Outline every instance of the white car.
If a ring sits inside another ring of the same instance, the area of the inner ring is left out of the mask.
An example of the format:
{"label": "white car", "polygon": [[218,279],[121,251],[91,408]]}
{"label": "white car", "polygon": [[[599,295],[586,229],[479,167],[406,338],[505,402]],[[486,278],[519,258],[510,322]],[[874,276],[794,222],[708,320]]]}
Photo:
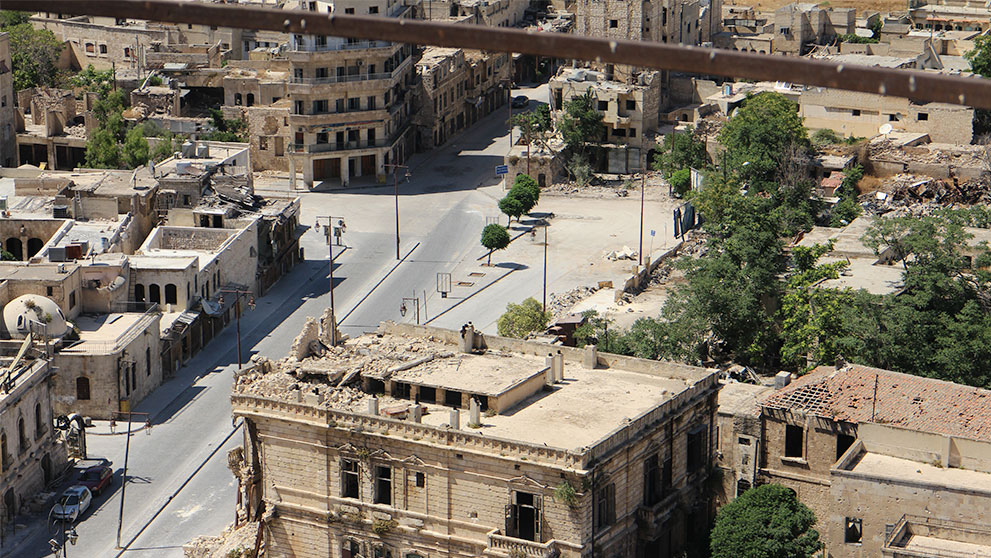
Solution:
{"label": "white car", "polygon": [[58,500],[52,511],[53,517],[56,519],[74,522],[87,510],[92,501],[92,496],[90,490],[84,486],[76,485],[65,490]]}

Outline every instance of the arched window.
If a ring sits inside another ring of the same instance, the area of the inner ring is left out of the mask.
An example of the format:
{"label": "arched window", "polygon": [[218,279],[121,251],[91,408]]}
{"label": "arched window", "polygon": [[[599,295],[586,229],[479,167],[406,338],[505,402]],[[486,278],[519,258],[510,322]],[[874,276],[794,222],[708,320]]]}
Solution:
{"label": "arched window", "polygon": [[40,403],[36,403],[35,408],[35,421],[36,431],[35,429],[36,439],[41,437],[46,431],[42,408]]}
{"label": "arched window", "polygon": [[85,401],[90,400],[90,383],[88,378],[84,377],[78,377],[76,380],[76,399],[78,400]]}
{"label": "arched window", "polygon": [[18,452],[23,453],[27,450],[29,445],[25,432],[25,425],[23,417],[19,417],[18,422]]}
{"label": "arched window", "polygon": [[150,376],[151,372],[151,353],[150,348],[146,348],[146,376]]}
{"label": "arched window", "polygon": [[7,437],[5,432],[0,431],[0,467],[4,472],[8,469],[10,465],[10,460],[8,456],[8,450]]}
{"label": "arched window", "polygon": [[149,298],[150,302],[155,303],[161,303],[161,290],[158,284],[150,284],[149,287]]}
{"label": "arched window", "polygon": [[242,97],[241,93],[235,93],[234,96],[234,103],[237,107],[238,106],[242,105]]}
{"label": "arched window", "polygon": [[246,106],[253,106],[254,102],[254,94],[252,93],[248,93],[246,97]]}
{"label": "arched window", "polygon": [[6,240],[5,247],[6,251],[12,255],[17,262],[23,260],[22,243],[20,239],[15,237],[11,237]]}
{"label": "arched window", "polygon": [[135,284],[135,302],[145,302],[145,286],[142,284]]}
{"label": "arched window", "polygon": [[39,238],[29,238],[27,245],[28,249],[28,258],[32,257],[38,253],[44,245],[44,241]]}
{"label": "arched window", "polygon": [[165,285],[165,302],[168,304],[177,304],[177,288],[175,284],[170,283]]}

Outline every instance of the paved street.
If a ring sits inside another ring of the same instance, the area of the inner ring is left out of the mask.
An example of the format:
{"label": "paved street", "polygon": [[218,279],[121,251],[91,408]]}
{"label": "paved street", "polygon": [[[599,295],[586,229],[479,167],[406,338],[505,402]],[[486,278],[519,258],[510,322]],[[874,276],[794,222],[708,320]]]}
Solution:
{"label": "paved street", "polygon": [[[403,318],[399,310],[402,297],[427,297],[420,321],[454,329],[469,320],[490,333],[507,302],[541,297],[542,247],[526,235],[493,257],[493,267],[480,266],[484,251],[477,238],[488,217],[500,216],[495,202],[505,193],[493,170],[508,149],[504,111],[498,111],[443,148],[411,159],[411,176],[400,183],[401,263],[396,260],[393,185],[357,184],[350,188],[302,193],[301,224],[312,226],[318,216],[342,216],[347,220],[346,249],[335,248],[335,300],[344,333],[354,336],[374,329],[381,320],[414,321],[413,307]],[[116,474],[114,491],[100,497],[78,525],[79,543],[69,548],[70,556],[182,556],[181,546],[196,536],[218,534],[233,520],[235,484],[226,466],[226,452],[240,443],[240,434],[231,423],[229,396],[236,355],[237,336],[232,324],[165,384],[135,408],[152,415],[153,428],[132,435],[121,543],[125,550],[115,550],[126,435],[109,434],[106,423],[98,423],[89,439],[89,456],[112,460]],[[599,202],[547,196],[535,211],[553,212],[548,293],[591,282],[605,274],[596,252],[636,244],[638,200],[616,199]],[[307,259],[286,276],[241,319],[243,359],[256,352],[274,359],[283,357],[308,316],[318,316],[329,303],[327,266],[328,250],[322,235],[312,229],[300,240]],[[43,520],[26,521],[27,529],[0,549],[0,556],[35,557],[51,555]],[[442,300],[435,291],[436,273],[447,272],[471,285],[457,287],[451,297]],[[647,215],[670,215],[667,204],[650,202]],[[515,90],[534,99],[547,99],[545,86],[535,90]],[[599,234],[608,228],[617,234]]]}

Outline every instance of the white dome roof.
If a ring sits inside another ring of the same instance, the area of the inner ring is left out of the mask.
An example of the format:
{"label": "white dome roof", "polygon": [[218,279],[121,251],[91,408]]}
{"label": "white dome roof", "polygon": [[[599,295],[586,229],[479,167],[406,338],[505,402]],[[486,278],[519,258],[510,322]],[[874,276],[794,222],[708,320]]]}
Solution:
{"label": "white dome roof", "polygon": [[28,294],[16,298],[9,302],[3,309],[3,322],[8,332],[12,338],[19,339],[26,337],[31,330],[30,322],[35,322],[35,331],[40,333],[46,324],[48,337],[55,338],[64,336],[69,330],[69,325],[59,306],[53,301],[43,296]]}

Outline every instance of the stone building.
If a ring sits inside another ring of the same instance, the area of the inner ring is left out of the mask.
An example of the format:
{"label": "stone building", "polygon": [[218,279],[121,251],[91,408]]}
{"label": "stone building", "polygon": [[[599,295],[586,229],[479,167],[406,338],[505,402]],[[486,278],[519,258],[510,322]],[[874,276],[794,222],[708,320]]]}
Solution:
{"label": "stone building", "polygon": [[908,14],[913,28],[937,31],[977,31],[984,32],[991,28],[991,12],[987,4],[973,2],[965,0],[909,0],[908,5],[909,10]]}
{"label": "stone building", "polygon": [[[402,163],[409,154],[409,126],[412,96],[407,94],[415,81],[414,50],[411,45],[381,41],[359,41],[336,37],[292,35],[285,54],[289,61],[290,80],[287,94],[293,105],[287,121],[292,135],[289,152],[291,181],[295,181],[296,170],[301,168],[307,187],[326,180],[346,186],[355,177],[372,177],[383,181],[389,168],[384,165]],[[357,1],[352,0],[331,3],[309,2],[318,12],[327,13],[333,11],[412,19],[415,15],[415,8],[394,0]]]}
{"label": "stone building", "polygon": [[466,125],[467,67],[463,50],[455,48],[427,47],[416,65],[417,83],[413,93],[415,110],[412,121],[416,129],[414,144],[418,150],[425,150],[442,145],[452,136],[464,129]]}
{"label": "stone building", "polygon": [[17,159],[16,150],[15,111],[14,105],[15,99],[13,87],[12,64],[9,46],[9,33],[0,33],[0,167],[14,167]]}
{"label": "stone building", "polygon": [[55,371],[46,358],[44,344],[31,342],[25,357],[17,361],[14,356],[22,342],[1,341],[0,396],[0,533],[4,532],[17,521],[16,516],[29,510],[31,500],[46,489],[67,467],[67,453],[64,444],[59,441],[53,420],[51,378]]}
{"label": "stone building", "polygon": [[731,382],[722,385],[719,392],[717,418],[717,437],[715,445],[715,467],[719,470],[721,482],[718,489],[714,491],[714,502],[718,507],[725,504],[757,483],[760,464],[762,438],[759,401],[772,391],[771,387],[739,382]]}
{"label": "stone building", "polygon": [[[742,454],[758,456],[757,483],[778,483],[794,489],[800,500],[814,511],[827,556],[861,558],[869,556],[938,557],[952,551],[981,555],[991,550],[991,541],[986,528],[975,524],[991,504],[991,422],[985,408],[991,391],[863,366],[842,364],[837,367],[820,367],[785,386],[787,378],[767,396],[754,387],[749,401],[760,407],[756,414],[746,397],[735,398],[737,404],[720,408],[721,454],[737,461]],[[738,478],[724,475],[722,492],[730,497],[748,487]]]}
{"label": "stone building", "polygon": [[268,557],[380,556],[522,556],[575,558],[593,553],[608,556],[676,556],[703,537],[711,512],[703,490],[710,472],[717,386],[715,374],[696,367],[597,353],[593,347],[577,349],[477,334],[469,324],[460,332],[413,325],[383,324],[378,332],[327,350],[328,328],[311,319],[293,346],[290,359],[279,362],[258,360],[237,379],[232,398],[234,414],[246,422],[244,446],[231,454],[239,483],[240,519],[261,520]]}
{"label": "stone building", "polygon": [[77,101],[72,91],[46,88],[33,88],[17,92],[18,106],[14,121],[16,134],[18,165],[30,164],[54,170],[71,170],[85,162],[85,150],[88,130],[97,125],[87,109],[91,100],[89,96],[81,102]]}
{"label": "stone building", "polygon": [[815,4],[794,3],[782,7],[774,12],[774,52],[796,55],[805,55],[813,45],[823,45],[833,43],[838,36],[856,32],[856,10],[852,8],[843,8],[821,7]]}

